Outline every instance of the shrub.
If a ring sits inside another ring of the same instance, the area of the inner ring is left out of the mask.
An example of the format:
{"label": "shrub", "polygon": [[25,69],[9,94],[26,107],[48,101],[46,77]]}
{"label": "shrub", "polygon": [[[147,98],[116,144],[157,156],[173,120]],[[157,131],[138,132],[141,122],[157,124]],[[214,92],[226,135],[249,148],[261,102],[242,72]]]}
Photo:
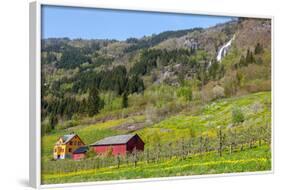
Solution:
{"label": "shrub", "polygon": [[212,100],[213,96],[212,89],[214,88],[215,84],[215,83],[211,81],[203,87],[201,93],[201,97],[203,102],[207,102]]}
{"label": "shrub", "polygon": [[192,99],[192,91],[190,87],[181,87],[177,92],[177,96],[180,97],[184,97],[186,101],[191,101]]}
{"label": "shrub", "polygon": [[224,88],[218,85],[216,85],[212,90],[213,95],[213,99],[216,99],[221,98],[225,96],[224,89]]}
{"label": "shrub", "polygon": [[46,134],[52,131],[52,127],[48,118],[47,118],[43,120],[42,123],[42,128],[41,126],[42,130],[42,134]]}
{"label": "shrub", "polygon": [[97,156],[97,153],[93,150],[89,149],[87,153],[86,152],[86,157],[89,158],[93,158]]}
{"label": "shrub", "polygon": [[232,72],[234,73],[229,73],[228,75],[223,78],[222,83],[223,81],[223,86],[225,91],[225,95],[228,96],[232,96],[236,94],[239,84],[239,81],[238,81],[236,72]]}
{"label": "shrub", "polygon": [[240,123],[244,121],[244,115],[242,111],[239,107],[236,106],[232,108],[232,119],[233,123],[238,124],[236,123]]}

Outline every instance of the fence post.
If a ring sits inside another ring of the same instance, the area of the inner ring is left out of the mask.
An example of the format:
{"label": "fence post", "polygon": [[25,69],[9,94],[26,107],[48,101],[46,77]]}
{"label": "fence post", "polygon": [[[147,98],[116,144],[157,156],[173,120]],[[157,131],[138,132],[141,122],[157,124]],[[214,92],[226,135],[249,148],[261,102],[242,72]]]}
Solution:
{"label": "fence post", "polygon": [[118,152],[117,159],[117,167],[119,170],[120,164],[120,154]]}
{"label": "fence post", "polygon": [[218,132],[218,136],[219,144],[218,151],[220,158],[222,155],[222,139],[223,141],[221,126],[219,126],[218,129],[219,130]]}

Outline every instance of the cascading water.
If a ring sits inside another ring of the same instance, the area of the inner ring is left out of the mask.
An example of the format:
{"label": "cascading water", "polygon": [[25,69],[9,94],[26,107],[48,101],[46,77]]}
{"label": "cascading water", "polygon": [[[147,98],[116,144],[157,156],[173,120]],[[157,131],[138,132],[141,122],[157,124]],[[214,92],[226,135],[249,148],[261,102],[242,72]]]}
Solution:
{"label": "cascading water", "polygon": [[[235,38],[235,34],[230,40],[219,49],[216,59],[218,62],[221,62],[222,58],[224,57],[231,46],[232,42]],[[208,68],[212,65],[212,61],[209,61],[207,68]]]}
{"label": "cascading water", "polygon": [[235,35],[231,38],[233,39],[231,39],[219,49],[216,59],[218,62],[221,62],[222,58],[224,57],[231,46],[231,44],[235,37]]}

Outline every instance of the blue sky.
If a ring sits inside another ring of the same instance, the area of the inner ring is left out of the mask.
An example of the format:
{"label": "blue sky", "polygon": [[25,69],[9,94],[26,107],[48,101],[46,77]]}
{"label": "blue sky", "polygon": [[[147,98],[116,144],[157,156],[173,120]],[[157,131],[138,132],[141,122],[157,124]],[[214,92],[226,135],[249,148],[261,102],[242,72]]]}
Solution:
{"label": "blue sky", "polygon": [[213,26],[216,24],[225,22],[230,20],[232,17],[205,16],[201,15],[175,14],[161,13],[150,12],[128,11],[101,9],[76,8],[70,7],[47,6],[42,6],[42,38],[59,37],[68,37],[72,39],[76,38],[91,39],[111,39],[124,40],[130,37],[134,37],[138,38],[149,35],[156,34],[164,31],[186,29],[197,27],[206,27]]}

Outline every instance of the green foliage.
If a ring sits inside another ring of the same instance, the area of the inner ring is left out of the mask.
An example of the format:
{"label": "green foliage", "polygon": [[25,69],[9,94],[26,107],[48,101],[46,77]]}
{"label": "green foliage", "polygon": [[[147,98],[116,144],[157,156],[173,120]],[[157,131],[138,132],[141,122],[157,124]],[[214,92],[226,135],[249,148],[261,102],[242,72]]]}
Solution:
{"label": "green foliage", "polygon": [[244,119],[244,115],[241,109],[240,108],[235,106],[235,107],[232,108],[232,119],[233,123],[237,124],[243,122],[245,118]]}
{"label": "green foliage", "polygon": [[84,93],[88,91],[93,86],[101,90],[109,90],[116,91],[118,94],[120,89],[123,89],[126,83],[126,70],[124,67],[120,66],[120,67],[113,68],[112,70],[108,71],[94,72],[96,71],[87,71],[80,73],[79,72],[75,78],[73,86],[73,92],[78,93]]}
{"label": "green foliage", "polygon": [[234,43],[227,54],[226,55],[221,61],[221,64],[225,66],[227,70],[230,66],[230,68],[237,63],[239,63],[241,55],[242,57],[243,55],[240,48],[239,50],[236,45],[234,44],[236,43]]}
{"label": "green foliage", "polygon": [[74,68],[81,65],[81,64],[86,63],[86,62],[91,63],[91,62],[90,58],[86,56],[82,53],[80,49],[75,48],[71,47],[70,49],[70,47],[66,50],[64,51],[60,60],[57,64],[57,67],[60,68],[65,68],[67,69]]}
{"label": "green foliage", "polygon": [[40,41],[42,42],[41,45],[42,51],[47,52],[60,52],[64,51],[65,48],[68,47],[68,42],[71,40],[68,38],[51,38],[47,39]]}
{"label": "green foliage", "polygon": [[154,35],[150,38],[146,38],[138,40],[133,38],[130,38],[126,40],[127,42],[132,43],[134,44],[125,49],[126,54],[127,53],[141,49],[149,48],[150,47],[154,46],[167,39],[170,38],[180,37],[185,35],[190,32],[199,31],[203,30],[201,29],[203,28],[195,28],[191,29],[174,31],[167,31]]}
{"label": "green foliage", "polygon": [[209,71],[209,74],[210,78],[214,80],[219,79],[223,77],[225,72],[224,67],[224,65],[223,64],[219,64],[218,62],[214,60],[208,71]]}
{"label": "green foliage", "polygon": [[88,112],[89,116],[91,116],[96,115],[103,106],[103,104],[99,96],[99,92],[98,92],[97,88],[94,87],[90,89],[88,101]]}
{"label": "green foliage", "polygon": [[137,75],[133,75],[130,79],[128,83],[128,89],[129,93],[133,94],[134,93],[142,93],[144,90],[145,89],[143,80],[138,76]]}
{"label": "green foliage", "polygon": [[42,135],[50,133],[54,128],[53,129],[50,123],[49,118],[45,118],[41,123],[41,131]]}
{"label": "green foliage", "polygon": [[57,116],[53,114],[51,114],[50,117],[49,121],[50,119],[50,125],[51,129],[54,129],[56,125],[58,122]]}
{"label": "green foliage", "polygon": [[251,64],[249,63],[254,63],[255,61],[253,54],[253,52],[248,49],[247,51],[246,58],[245,59],[246,63]]}
{"label": "green foliage", "polygon": [[254,53],[257,54],[261,54],[263,52],[263,48],[261,44],[259,43],[257,43],[255,47]]}
{"label": "green foliage", "polygon": [[192,99],[192,90],[191,88],[187,86],[188,87],[181,87],[181,88],[177,90],[177,96],[180,97],[185,97],[183,98],[187,101],[191,101]]}
{"label": "green foliage", "polygon": [[93,158],[97,156],[97,153],[90,148],[89,147],[89,151],[87,151],[86,156],[88,158]]}
{"label": "green foliage", "polygon": [[120,110],[122,107],[122,97],[118,96],[115,92],[111,91],[109,91],[105,93],[102,93],[101,98],[104,102],[104,107],[101,111],[105,113],[109,114],[110,111],[116,110]]}
{"label": "green foliage", "polygon": [[[130,73],[134,75],[143,75],[150,74],[150,73],[153,69],[158,67],[161,66],[167,66],[167,65],[172,63],[179,64],[190,65],[190,67],[196,66],[196,60],[192,62],[192,61],[189,60],[189,57],[192,53],[187,49],[179,49],[167,51],[168,50],[152,49],[146,49],[141,52],[140,58],[131,69]],[[196,59],[196,57],[193,58]],[[202,56],[204,55],[199,55]]]}
{"label": "green foliage", "polygon": [[247,66],[248,64],[248,62],[246,62],[246,58],[242,55],[239,62],[239,66]]}
{"label": "green foliage", "polygon": [[218,85],[217,85],[212,89],[213,97],[214,101],[216,99],[222,98],[226,95],[225,94],[224,88]]}
{"label": "green foliage", "polygon": [[234,72],[233,72],[230,74],[226,75],[223,79],[223,87],[225,91],[225,95],[231,97],[229,96],[234,96],[236,94],[239,87],[239,83],[240,75]]}
{"label": "green foliage", "polygon": [[41,64],[52,64],[57,62],[57,56],[54,54],[56,53],[48,52],[44,55],[44,53],[41,57]]}
{"label": "green foliage", "polygon": [[127,92],[124,92],[122,96],[122,106],[123,108],[127,108],[128,106],[128,96]]}

